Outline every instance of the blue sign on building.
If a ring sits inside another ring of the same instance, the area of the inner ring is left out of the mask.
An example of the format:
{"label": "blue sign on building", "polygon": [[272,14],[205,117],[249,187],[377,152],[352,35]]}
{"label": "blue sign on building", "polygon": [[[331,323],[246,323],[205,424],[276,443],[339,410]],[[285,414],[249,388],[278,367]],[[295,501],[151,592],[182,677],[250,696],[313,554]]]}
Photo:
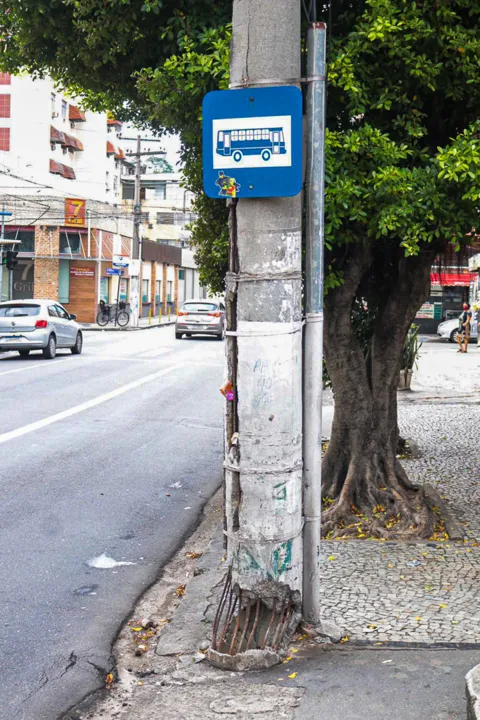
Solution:
{"label": "blue sign on building", "polygon": [[209,92],[203,100],[203,167],[204,189],[207,195],[213,198],[280,197],[295,196],[301,191],[303,179],[302,154],[302,93],[297,87],[283,86]]}

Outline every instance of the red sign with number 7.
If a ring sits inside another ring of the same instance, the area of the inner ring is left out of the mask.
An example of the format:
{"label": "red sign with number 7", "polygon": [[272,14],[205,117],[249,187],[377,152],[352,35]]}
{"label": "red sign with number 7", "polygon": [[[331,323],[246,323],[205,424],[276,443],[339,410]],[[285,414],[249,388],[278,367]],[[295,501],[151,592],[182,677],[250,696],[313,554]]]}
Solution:
{"label": "red sign with number 7", "polygon": [[72,227],[85,227],[86,215],[86,200],[82,199],[66,198],[65,201],[65,226]]}

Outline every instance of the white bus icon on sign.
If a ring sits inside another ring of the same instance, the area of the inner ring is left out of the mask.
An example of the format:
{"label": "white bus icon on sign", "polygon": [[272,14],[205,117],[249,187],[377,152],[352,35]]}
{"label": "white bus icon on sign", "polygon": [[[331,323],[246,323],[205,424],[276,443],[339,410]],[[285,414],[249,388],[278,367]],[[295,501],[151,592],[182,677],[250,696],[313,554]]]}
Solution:
{"label": "white bus icon on sign", "polygon": [[242,118],[213,120],[213,169],[246,168],[290,167],[292,163],[291,156],[291,116],[276,116],[272,117]]}
{"label": "white bus icon on sign", "polygon": [[234,130],[220,130],[217,134],[217,139],[216,152],[221,155],[226,156],[232,156],[233,160],[238,163],[242,160],[244,156],[260,156],[264,162],[268,163],[273,155],[284,155],[287,153],[283,131],[283,127],[275,128],[261,128],[242,130],[238,129]]}

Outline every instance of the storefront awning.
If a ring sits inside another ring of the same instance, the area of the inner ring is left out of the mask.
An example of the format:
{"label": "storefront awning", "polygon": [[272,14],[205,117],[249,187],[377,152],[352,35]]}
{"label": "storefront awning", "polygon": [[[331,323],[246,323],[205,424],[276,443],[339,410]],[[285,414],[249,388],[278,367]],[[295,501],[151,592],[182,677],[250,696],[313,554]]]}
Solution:
{"label": "storefront awning", "polygon": [[115,155],[117,152],[117,150],[113,144],[109,141],[107,141],[106,146],[106,154],[109,155]]}
{"label": "storefront awning", "polygon": [[460,287],[469,286],[471,281],[476,279],[477,275],[476,273],[466,272],[444,272],[439,273],[431,273],[430,278],[431,285],[450,286]]}

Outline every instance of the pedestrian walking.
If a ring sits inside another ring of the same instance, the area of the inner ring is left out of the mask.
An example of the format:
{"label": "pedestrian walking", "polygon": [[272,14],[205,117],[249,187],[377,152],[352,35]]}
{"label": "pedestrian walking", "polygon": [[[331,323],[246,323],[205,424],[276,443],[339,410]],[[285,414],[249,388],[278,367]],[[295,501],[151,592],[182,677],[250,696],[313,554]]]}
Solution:
{"label": "pedestrian walking", "polygon": [[459,348],[458,352],[467,353],[468,351],[468,346],[471,330],[472,314],[469,303],[463,303],[463,311],[459,318],[459,329],[456,338]]}

